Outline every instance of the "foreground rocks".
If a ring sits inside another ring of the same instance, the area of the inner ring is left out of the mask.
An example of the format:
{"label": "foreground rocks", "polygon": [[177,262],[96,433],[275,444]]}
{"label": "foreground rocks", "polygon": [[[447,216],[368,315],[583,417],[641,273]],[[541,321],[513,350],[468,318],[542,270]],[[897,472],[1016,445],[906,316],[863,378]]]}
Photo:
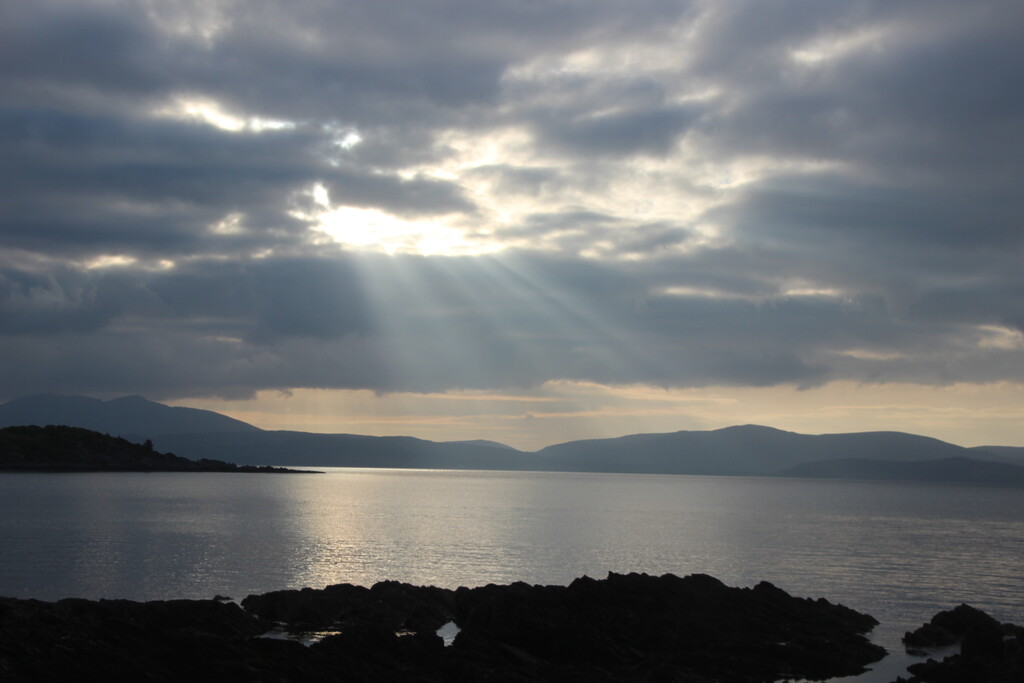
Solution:
{"label": "foreground rocks", "polygon": [[954,609],[938,613],[930,621],[914,631],[906,633],[903,640],[909,651],[923,650],[960,644],[960,652],[938,661],[931,659],[908,667],[912,677],[908,679],[898,678],[899,682],[908,683],[1019,683],[1024,680],[1024,629],[1012,624],[1002,624],[980,610],[962,604]]}
{"label": "foreground rocks", "polygon": [[[152,681],[670,681],[697,683],[708,681],[760,682],[790,678],[821,678],[856,673],[886,653],[863,637],[876,623],[874,618],[826,601],[795,598],[765,582],[751,589],[731,588],[708,576],[609,575],[606,580],[577,579],[569,587],[514,585],[451,590],[386,582],[367,588],[340,584],[320,590],[283,591],[245,598],[243,607],[219,600],[151,602],[64,600],[54,603],[0,597],[0,681],[61,681],[85,679]],[[290,640],[263,637],[277,622],[294,631],[308,630],[332,633],[309,647]],[[448,648],[435,630],[452,619],[462,630]]]}

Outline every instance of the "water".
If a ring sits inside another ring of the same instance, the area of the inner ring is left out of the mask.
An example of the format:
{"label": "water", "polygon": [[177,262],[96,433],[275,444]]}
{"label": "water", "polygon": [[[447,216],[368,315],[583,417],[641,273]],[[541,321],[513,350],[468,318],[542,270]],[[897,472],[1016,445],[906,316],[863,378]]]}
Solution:
{"label": "water", "polygon": [[367,585],[386,579],[447,587],[513,582],[564,584],[583,574],[601,578],[609,572],[708,573],[730,585],[749,586],[766,579],[795,595],[826,598],[872,614],[882,622],[874,638],[893,651],[900,635],[942,610],[966,601],[1004,621],[1024,622],[1024,490],[981,486],[722,477],[399,470],[335,470],[322,475],[152,474],[0,474],[0,595],[52,600],[67,597],[148,599],[234,597],[280,589],[345,582]]}

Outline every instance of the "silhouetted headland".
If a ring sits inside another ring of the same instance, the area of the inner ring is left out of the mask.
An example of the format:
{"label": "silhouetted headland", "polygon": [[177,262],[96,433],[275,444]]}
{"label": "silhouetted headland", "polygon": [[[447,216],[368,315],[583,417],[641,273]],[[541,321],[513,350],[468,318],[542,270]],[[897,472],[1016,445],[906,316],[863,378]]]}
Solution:
{"label": "silhouetted headland", "polygon": [[188,472],[295,473],[300,471],[268,466],[241,466],[219,460],[205,459],[196,461],[154,450],[151,441],[140,444],[82,428],[50,425],[46,426],[17,426],[0,429],[0,471],[15,472]]}

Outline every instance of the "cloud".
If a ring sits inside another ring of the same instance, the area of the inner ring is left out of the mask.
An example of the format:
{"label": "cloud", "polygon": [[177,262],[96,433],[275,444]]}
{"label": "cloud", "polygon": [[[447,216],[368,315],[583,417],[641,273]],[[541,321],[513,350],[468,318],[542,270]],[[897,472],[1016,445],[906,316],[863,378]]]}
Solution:
{"label": "cloud", "polygon": [[47,273],[39,273],[13,268],[0,269],[0,334],[7,335],[40,334],[52,334],[68,332],[87,332],[101,329],[110,323],[118,313],[116,304],[99,283],[77,272],[56,268]]}
{"label": "cloud", "polygon": [[556,192],[566,186],[558,168],[549,167],[519,167],[509,164],[478,165],[466,174],[472,178],[481,178],[491,183],[494,191],[503,195],[539,195],[551,192]]}
{"label": "cloud", "polygon": [[20,315],[5,316],[3,332],[18,363],[4,362],[0,379],[15,391],[48,376],[47,390],[68,391],[72,385],[89,386],[91,391],[125,391],[143,381],[152,395],[246,395],[265,388],[309,387],[425,391],[468,388],[532,387],[554,379],[677,386],[793,384],[810,387],[832,379],[914,381],[926,383],[1024,378],[1020,370],[1024,345],[982,342],[993,334],[977,327],[985,315],[903,316],[876,297],[853,301],[830,295],[784,294],[762,299],[675,291],[657,283],[700,281],[678,270],[679,262],[603,264],[525,252],[487,259],[369,255],[265,259],[242,265],[213,261],[164,272],[112,269],[69,277],[64,284],[5,280],[5,290],[26,293],[5,303]]}
{"label": "cloud", "polygon": [[564,112],[548,112],[535,124],[542,142],[553,145],[574,153],[587,155],[621,157],[636,155],[668,156],[673,152],[677,138],[685,133],[699,116],[699,112],[693,111],[686,107],[672,106],[654,106],[656,107],[630,109],[566,118]]}
{"label": "cloud", "polygon": [[409,179],[392,176],[373,175],[350,170],[338,170],[326,177],[326,181],[332,203],[336,205],[381,208],[403,217],[418,217],[440,215],[458,212],[473,213],[474,207],[457,184],[420,175]]}
{"label": "cloud", "polygon": [[[554,380],[675,386],[813,386],[836,380],[933,383],[1024,380],[1017,334],[1024,331],[1020,163],[1024,134],[1019,3],[729,2],[547,3],[429,1],[402,8],[358,2],[139,3],[42,1],[5,10],[0,37],[0,383],[11,395],[38,391],[138,393],[161,397],[249,395],[262,389],[324,387],[422,391],[532,387]],[[375,245],[365,214],[345,213],[346,248],[321,223],[344,206],[418,233]]]}

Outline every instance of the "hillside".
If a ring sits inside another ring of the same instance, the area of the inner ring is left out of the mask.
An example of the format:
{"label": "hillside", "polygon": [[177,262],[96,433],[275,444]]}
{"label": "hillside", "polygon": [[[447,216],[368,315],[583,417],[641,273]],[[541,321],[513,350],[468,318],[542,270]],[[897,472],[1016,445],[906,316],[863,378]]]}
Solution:
{"label": "hillside", "polygon": [[177,453],[192,459],[213,459],[260,465],[604,472],[663,474],[850,477],[865,460],[875,464],[868,478],[978,481],[979,471],[988,465],[960,465],[940,474],[940,466],[898,467],[902,463],[948,461],[1024,465],[1024,448],[990,446],[969,449],[928,437],[899,432],[872,432],[808,435],[753,424],[715,430],[631,435],[616,438],[569,441],[530,454],[492,441],[476,440],[437,442],[406,436],[376,436],[263,430],[215,412],[165,406],[137,396],[105,401],[87,398],[45,395],[16,399],[0,406],[0,426],[19,420],[28,425],[65,424],[121,435],[132,441],[151,440],[157,449]]}
{"label": "hillside", "polygon": [[274,468],[243,467],[216,460],[194,461],[171,454],[158,452],[148,443],[140,445],[120,438],[81,428],[62,426],[18,426],[0,429],[0,471],[15,472],[93,472],[97,471],[170,472],[285,472],[289,470]]}
{"label": "hillside", "polygon": [[158,437],[153,440],[160,447],[195,458],[214,457],[227,457],[239,462],[295,466],[372,467],[447,469],[524,469],[525,454],[514,449],[486,444],[454,442],[436,442],[405,436],[382,437],[346,434],[327,434],[287,431],[258,431],[249,433],[183,434]]}
{"label": "hillside", "polygon": [[665,434],[644,434],[611,439],[570,442],[549,447],[537,452],[538,460],[547,469],[575,469],[598,467],[606,471],[663,472],[727,475],[753,475],[778,474],[802,462],[860,457],[898,461],[907,461],[967,456],[968,449],[931,438],[898,432],[873,432],[821,435],[807,435],[754,425],[745,425],[710,431],[683,431]]}
{"label": "hillside", "polygon": [[140,396],[127,396],[107,401],[80,396],[65,396],[50,394],[41,394],[14,399],[0,405],[0,427],[27,425],[69,425],[141,441],[167,434],[259,431],[256,427],[216,412],[183,407],[173,407],[148,400]]}
{"label": "hillside", "polygon": [[1024,447],[996,446],[990,445],[969,448],[973,452],[975,457],[980,459],[1018,464],[1024,465]]}

